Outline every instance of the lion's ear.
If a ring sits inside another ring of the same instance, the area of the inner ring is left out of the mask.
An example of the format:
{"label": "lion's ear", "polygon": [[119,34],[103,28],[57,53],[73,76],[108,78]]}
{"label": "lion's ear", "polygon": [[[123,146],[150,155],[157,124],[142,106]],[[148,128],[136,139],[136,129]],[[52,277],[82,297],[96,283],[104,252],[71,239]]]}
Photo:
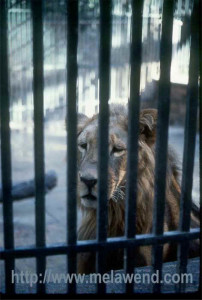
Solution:
{"label": "lion's ear", "polygon": [[77,118],[77,131],[78,135],[79,135],[87,121],[88,121],[89,118],[85,115],[81,113],[78,113]]}
{"label": "lion's ear", "polygon": [[155,109],[145,109],[140,112],[140,133],[141,135],[149,146],[151,146],[154,144],[156,137],[157,116],[157,110]]}
{"label": "lion's ear", "polygon": [[[89,118],[85,115],[81,113],[78,113],[77,116],[77,132],[78,134],[82,131],[83,127],[87,121],[88,119]],[[65,120],[66,130],[68,130],[67,125],[67,116]]]}

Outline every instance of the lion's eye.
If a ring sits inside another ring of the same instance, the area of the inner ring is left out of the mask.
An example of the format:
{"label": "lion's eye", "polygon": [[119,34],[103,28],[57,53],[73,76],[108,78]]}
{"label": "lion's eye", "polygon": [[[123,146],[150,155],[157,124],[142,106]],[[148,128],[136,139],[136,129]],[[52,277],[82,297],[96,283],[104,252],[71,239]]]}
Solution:
{"label": "lion's eye", "polygon": [[78,145],[79,149],[79,150],[83,152],[87,150],[87,143],[82,143]]}
{"label": "lion's eye", "polygon": [[120,157],[121,156],[125,153],[125,149],[121,147],[116,147],[115,145],[112,149],[112,154],[116,157]]}

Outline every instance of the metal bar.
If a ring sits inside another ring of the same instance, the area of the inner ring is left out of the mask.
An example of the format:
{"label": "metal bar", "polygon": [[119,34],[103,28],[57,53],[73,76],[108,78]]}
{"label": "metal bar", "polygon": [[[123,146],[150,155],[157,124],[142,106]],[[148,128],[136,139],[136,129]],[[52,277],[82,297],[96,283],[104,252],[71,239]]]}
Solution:
{"label": "metal bar", "polygon": [[[13,209],[11,193],[12,182],[11,173],[11,156],[10,133],[9,122],[10,118],[9,111],[9,106],[10,102],[9,95],[9,86],[8,45],[8,18],[6,0],[1,1],[0,18],[0,76],[1,80],[0,89],[0,116],[1,124],[0,128],[1,132],[1,144],[2,186],[3,209],[4,243],[5,250],[14,248],[13,216]],[[5,260],[6,293],[14,293],[15,289],[14,284],[12,284],[12,280],[11,271],[14,270],[14,259],[11,257]]]}
{"label": "metal bar", "polygon": [[[32,16],[33,36],[33,87],[34,109],[34,153],[35,175],[35,195],[36,199],[35,212],[36,240],[36,247],[45,247],[45,198],[44,175],[44,138],[43,115],[43,90],[44,86],[43,69],[43,15],[42,0],[37,0],[35,1],[31,1]],[[40,257],[40,255],[37,259],[37,274],[44,274],[46,265],[45,257]],[[45,293],[45,284],[38,282],[37,287],[37,293]]]}
{"label": "metal bar", "polygon": [[[99,89],[99,126],[98,133],[99,137],[98,152],[98,199],[97,222],[97,238],[98,242],[105,241],[107,237],[107,231],[108,215],[107,211],[108,193],[108,135],[109,131],[108,127],[109,123],[109,111],[108,102],[110,95],[110,61],[111,39],[111,11],[112,5],[111,0],[106,1],[100,0],[100,41],[99,64],[99,80],[100,84]],[[106,260],[105,249],[100,249],[97,255],[97,269],[98,273],[103,274],[105,271],[106,264]],[[100,283],[97,288],[99,293],[105,293],[106,288],[104,283]]]}
{"label": "metal bar", "polygon": [[9,257],[21,258],[32,257],[56,255],[66,254],[70,251],[81,252],[95,251],[100,249],[100,247],[106,247],[107,250],[111,249],[124,248],[128,247],[154,245],[159,243],[163,244],[173,242],[178,242],[186,240],[192,240],[196,239],[200,237],[200,228],[190,229],[190,232],[172,231],[166,232],[162,235],[146,234],[140,235],[136,235],[135,239],[133,238],[128,239],[124,237],[118,238],[109,238],[103,242],[96,242],[95,240],[79,241],[78,240],[76,244],[72,245],[57,244],[49,247],[33,247],[9,249],[0,250],[0,259],[3,260]]}
{"label": "metal bar", "polygon": [[[132,36],[130,54],[131,75],[130,78],[130,98],[128,110],[129,117],[128,126],[128,148],[127,171],[127,189],[126,212],[126,219],[125,223],[126,225],[125,232],[127,238],[131,238],[135,236],[136,232],[136,210],[137,188],[138,159],[138,149],[139,127],[140,94],[141,53],[142,51],[142,19],[143,1],[132,0]],[[134,259],[134,249],[128,248],[124,251],[126,251],[126,264],[125,268],[127,274],[134,273],[134,268],[135,264]],[[132,293],[134,288],[134,283],[126,283],[126,293]]]}
{"label": "metal bar", "polygon": [[[199,68],[199,35],[198,31],[199,25],[199,4],[197,0],[195,0],[192,14],[191,19],[191,37],[190,58],[189,73],[188,96],[187,94],[185,129],[184,151],[183,158],[183,167],[182,178],[180,210],[180,223],[179,227],[181,231],[189,231],[190,227],[190,218],[192,198],[193,173],[194,165],[195,146],[197,125],[198,90]],[[186,273],[188,256],[189,250],[189,242],[184,242],[179,245],[178,251],[179,265],[179,273]],[[186,286],[179,283],[179,291],[184,291]]]}
{"label": "metal bar", "polygon": [[[200,167],[199,166],[200,185],[200,220],[202,220],[202,51],[199,51],[199,57],[200,71],[199,94],[199,161]],[[200,260],[200,268],[199,279],[200,277],[199,284],[199,291],[202,291],[202,276],[201,272],[202,266],[202,260]],[[199,41],[199,49],[202,49],[202,38],[200,38]],[[199,28],[202,28],[202,18],[199,18]],[[200,0],[199,5],[199,11],[202,11],[202,3]]]}
{"label": "metal bar", "polygon": [[[153,227],[153,233],[158,235],[163,233],[164,213],[165,207],[166,179],[167,157],[168,135],[169,116],[170,104],[170,73],[172,54],[172,40],[173,22],[174,0],[164,1],[163,5],[162,26],[162,34],[160,48],[160,71],[159,88],[158,111],[157,131],[156,152],[155,182],[154,212]],[[157,245],[153,250],[153,257],[152,255],[154,272],[159,269],[160,279],[162,275],[162,267],[163,245]],[[158,283],[153,286],[153,292],[160,292],[162,284]]]}
{"label": "metal bar", "polygon": [[[67,11],[68,15],[67,24],[68,28],[67,51],[67,126],[68,130],[67,145],[67,192],[67,240],[68,245],[75,245],[77,238],[76,234],[77,220],[77,194],[76,190],[77,180],[77,111],[76,107],[77,103],[77,94],[76,94],[78,66],[77,65],[77,55],[78,33],[78,1],[72,0],[67,0]],[[77,257],[75,251],[69,253],[68,258],[68,273],[76,273],[77,265]],[[68,293],[72,293],[72,294],[76,292],[76,283],[75,281],[68,285]]]}

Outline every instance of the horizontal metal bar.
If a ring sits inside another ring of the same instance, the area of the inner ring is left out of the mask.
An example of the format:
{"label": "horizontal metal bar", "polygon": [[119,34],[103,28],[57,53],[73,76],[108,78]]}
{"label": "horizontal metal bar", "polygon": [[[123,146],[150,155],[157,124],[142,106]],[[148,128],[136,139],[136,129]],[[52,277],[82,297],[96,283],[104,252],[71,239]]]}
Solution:
{"label": "horizontal metal bar", "polygon": [[[199,34],[198,30],[199,22],[199,4],[198,0],[195,0],[194,3],[193,10],[191,18],[191,40],[190,53],[189,76],[188,91],[186,107],[185,135],[184,146],[183,162],[182,183],[181,190],[180,213],[180,222],[179,229],[182,231],[189,231],[190,226],[192,198],[193,173],[194,167],[194,160],[196,139],[197,121],[198,96],[198,92],[199,64]],[[179,246],[178,252],[179,260],[179,273],[186,273],[188,256],[189,250],[189,242],[185,242]],[[179,283],[179,291],[185,291],[186,285]]]}
{"label": "horizontal metal bar", "polygon": [[[1,1],[0,16],[0,81],[1,79],[0,88],[0,119],[1,123],[0,127],[1,133],[1,154],[2,188],[3,208],[4,244],[6,249],[10,249],[14,247],[13,215],[13,209],[11,191],[12,184],[11,171],[11,152],[10,137],[10,133],[9,120],[10,122],[9,107],[10,102],[9,95],[9,77],[8,44],[8,20],[6,0]],[[11,275],[11,270],[14,269],[14,261],[11,256],[5,263],[6,287],[6,293],[14,293],[14,284],[12,284]]]}
{"label": "horizontal metal bar", "polygon": [[[138,164],[138,149],[139,127],[140,94],[140,86],[142,43],[142,19],[143,1],[132,0],[132,33],[130,53],[130,64],[131,68],[130,83],[130,99],[128,109],[128,115],[129,113],[128,122],[128,147],[127,170],[127,187],[126,192],[127,198],[126,202],[125,231],[126,237],[129,238],[134,237],[136,232],[136,210],[137,188]],[[126,249],[126,262],[125,269],[127,274],[134,272],[134,249]],[[126,293],[132,293],[134,288],[133,283],[126,283]]]}
{"label": "horizontal metal bar", "polygon": [[97,251],[102,247],[106,247],[106,249],[110,249],[125,248],[131,246],[141,246],[154,245],[159,243],[162,244],[174,242],[181,242],[185,240],[192,240],[200,238],[200,228],[190,229],[190,232],[172,231],[166,232],[162,235],[146,234],[140,235],[136,235],[135,238],[131,238],[129,239],[124,237],[118,238],[109,238],[103,242],[98,242],[95,240],[79,241],[74,245],[69,245],[59,244],[51,246],[37,248],[33,247],[22,248],[8,249],[0,250],[0,259],[5,259],[8,257],[12,256],[16,258],[36,257],[40,255],[49,256],[53,255],[57,255],[68,254],[69,251],[82,252]]}
{"label": "horizontal metal bar", "polygon": [[[108,103],[110,95],[110,62],[111,40],[111,18],[112,0],[105,1],[101,0],[99,1],[100,9],[100,40],[99,63],[99,108],[98,147],[98,198],[97,221],[97,241],[105,241],[107,237],[108,217],[108,209],[107,211],[108,203],[108,157],[109,153],[108,148],[108,137],[109,131],[108,127],[109,123],[109,108]],[[97,272],[101,274],[105,273],[106,264],[106,260],[105,249],[102,249],[102,251],[99,251],[96,258]],[[102,283],[98,284],[97,289],[97,293],[105,293],[107,289],[103,281]]]}
{"label": "horizontal metal bar", "polygon": [[[45,194],[44,165],[44,130],[43,121],[44,117],[43,106],[44,108],[43,99],[44,80],[43,71],[43,21],[42,4],[42,0],[31,1],[32,16],[33,38],[33,87],[34,109],[34,155],[35,177],[35,196],[36,200],[35,205],[35,215],[36,237],[36,247],[45,247]],[[44,274],[45,270],[45,257],[37,257],[37,273]],[[37,287],[38,293],[45,293],[45,284],[38,282]]]}
{"label": "horizontal metal bar", "polygon": [[[169,116],[170,106],[170,74],[172,55],[172,44],[173,22],[174,0],[173,0],[163,2],[162,27],[162,34],[160,46],[160,70],[159,89],[158,110],[157,131],[156,152],[155,156],[156,160],[155,173],[155,186],[154,209],[153,228],[153,232],[158,235],[163,233],[166,187],[167,159],[168,137]],[[159,270],[160,281],[161,281],[162,269],[162,263],[163,249],[162,245],[158,245],[153,248],[152,258],[152,262],[154,271]],[[153,292],[160,292],[161,288],[160,282],[153,285]]]}
{"label": "horizontal metal bar", "polygon": [[[67,241],[68,245],[76,244],[77,236],[76,232],[77,224],[77,155],[77,86],[77,75],[78,71],[77,58],[78,32],[78,0],[67,0],[67,69],[67,126],[68,130],[67,137]],[[75,252],[69,252],[67,259],[68,269],[68,273],[71,274],[76,273],[77,265],[77,257]],[[76,291],[76,284],[74,280],[73,282],[68,284],[68,293],[74,294]]]}

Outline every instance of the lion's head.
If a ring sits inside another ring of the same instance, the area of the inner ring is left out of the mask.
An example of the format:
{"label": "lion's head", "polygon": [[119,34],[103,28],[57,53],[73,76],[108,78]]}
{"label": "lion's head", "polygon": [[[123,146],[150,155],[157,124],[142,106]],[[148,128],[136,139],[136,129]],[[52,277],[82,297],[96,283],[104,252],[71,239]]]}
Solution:
{"label": "lion's head", "polygon": [[[91,208],[96,209],[97,205],[97,201],[98,163],[98,114],[89,119],[82,115],[79,122],[78,131],[78,181],[78,193],[80,198],[81,206],[84,208]],[[127,139],[128,123],[127,110],[124,106],[118,105],[113,105],[110,109],[109,132],[109,164],[108,187],[108,196],[109,202],[117,202],[125,199],[126,170],[127,158]],[[155,140],[156,123],[157,115],[157,110],[152,109],[141,110],[140,117],[140,122],[139,129],[140,133],[139,144],[139,172],[143,171],[144,168],[148,167],[148,159],[150,160],[150,164],[154,164],[153,152],[152,148]]]}

